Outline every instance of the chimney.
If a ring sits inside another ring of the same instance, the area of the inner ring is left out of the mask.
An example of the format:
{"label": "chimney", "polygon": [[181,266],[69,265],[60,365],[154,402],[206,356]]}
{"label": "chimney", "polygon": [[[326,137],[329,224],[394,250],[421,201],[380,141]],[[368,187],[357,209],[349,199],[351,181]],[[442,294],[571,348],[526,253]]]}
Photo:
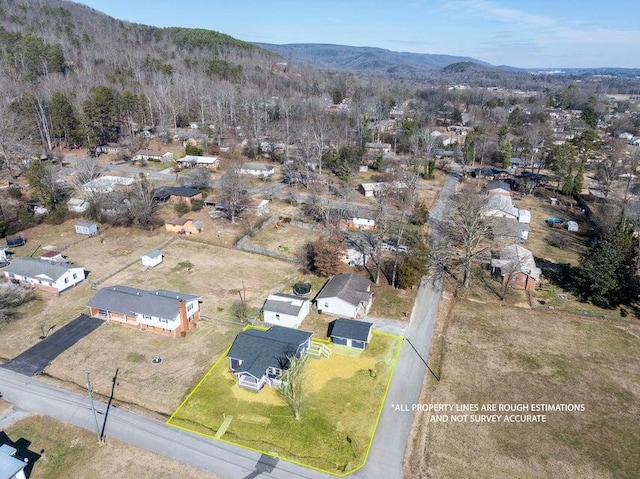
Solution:
{"label": "chimney", "polygon": [[188,320],[186,308],[186,304],[184,300],[179,300],[178,305],[178,307],[180,315],[180,333],[184,332],[186,333],[189,329],[189,322]]}

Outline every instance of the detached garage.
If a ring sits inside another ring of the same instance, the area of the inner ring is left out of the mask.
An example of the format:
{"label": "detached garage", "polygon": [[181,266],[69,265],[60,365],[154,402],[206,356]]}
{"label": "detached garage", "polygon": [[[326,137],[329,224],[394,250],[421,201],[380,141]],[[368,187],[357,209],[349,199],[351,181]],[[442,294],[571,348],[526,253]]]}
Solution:
{"label": "detached garage", "polygon": [[361,349],[365,349],[371,338],[372,323],[344,318],[340,318],[331,323],[329,334],[333,343],[350,347]]}

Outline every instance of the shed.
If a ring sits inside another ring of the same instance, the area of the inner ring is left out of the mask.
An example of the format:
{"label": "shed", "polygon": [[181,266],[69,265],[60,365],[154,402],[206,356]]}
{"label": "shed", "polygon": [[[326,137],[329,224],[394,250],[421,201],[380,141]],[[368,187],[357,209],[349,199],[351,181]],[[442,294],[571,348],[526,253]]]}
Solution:
{"label": "shed", "polygon": [[518,209],[518,221],[519,223],[530,224],[531,222],[531,214],[529,210]]}
{"label": "shed", "polygon": [[329,335],[335,344],[361,349],[365,349],[367,344],[371,341],[372,327],[372,323],[356,320],[344,318],[339,318],[331,323],[329,329]]}
{"label": "shed", "polygon": [[568,231],[573,232],[577,232],[579,231],[579,227],[577,222],[573,221],[568,221],[567,223],[567,227]]}
{"label": "shed", "polygon": [[163,259],[162,251],[155,249],[144,254],[141,258],[143,266],[149,267],[153,267],[161,263]]}
{"label": "shed", "polygon": [[90,236],[94,235],[98,233],[98,227],[96,223],[88,222],[79,222],[75,224],[75,231],[76,233]]}

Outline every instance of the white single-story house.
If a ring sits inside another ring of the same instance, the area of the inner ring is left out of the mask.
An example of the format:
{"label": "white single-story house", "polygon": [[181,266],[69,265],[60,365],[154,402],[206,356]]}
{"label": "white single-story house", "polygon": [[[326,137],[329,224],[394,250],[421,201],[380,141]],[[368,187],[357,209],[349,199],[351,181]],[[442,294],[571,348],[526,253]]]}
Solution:
{"label": "white single-story house", "polygon": [[266,385],[276,388],[281,384],[280,375],[289,368],[290,362],[288,358],[306,355],[311,343],[312,333],[279,326],[273,326],[266,331],[251,328],[241,332],[237,335],[227,355],[231,372],[237,377],[239,386],[259,392]]}
{"label": "white single-story house", "polygon": [[79,222],[75,224],[75,231],[76,233],[90,236],[98,233],[98,227],[96,223],[90,222]]}
{"label": "white single-story house", "polygon": [[108,193],[122,187],[130,186],[136,181],[134,178],[105,175],[94,179],[84,184],[83,185],[83,190],[87,192],[102,193]]}
{"label": "white single-story house", "polygon": [[239,174],[243,174],[262,177],[269,177],[274,175],[275,171],[274,166],[261,163],[246,163],[236,168],[236,172]]}
{"label": "white single-story house", "polygon": [[350,347],[361,349],[365,349],[367,345],[371,341],[373,324],[365,321],[343,318],[339,318],[330,324],[329,336],[333,343]]}
{"label": "white single-story house", "polygon": [[328,281],[317,295],[315,299],[317,311],[352,318],[357,318],[366,315],[371,307],[373,300],[373,293],[370,291],[371,283],[364,279],[353,273],[336,275]]}
{"label": "white single-story house", "polygon": [[195,295],[165,290],[157,290],[151,291],[120,285],[116,285],[100,289],[87,304],[91,316],[109,321],[117,322],[124,326],[141,330],[146,330],[166,336],[175,337],[181,336],[196,325],[200,318],[200,297]]}
{"label": "white single-story house", "polygon": [[310,304],[309,299],[282,293],[275,293],[269,295],[262,309],[264,323],[292,328],[297,328],[307,315],[310,309]]}
{"label": "white single-story house", "polygon": [[173,153],[164,151],[160,151],[143,149],[138,151],[137,151],[133,158],[134,161],[148,160],[157,161],[169,161],[173,159]]}
{"label": "white single-story house", "polygon": [[144,254],[141,258],[143,266],[149,267],[153,267],[163,262],[163,256],[161,250],[155,249]]}
{"label": "white single-story house", "polygon": [[3,270],[6,280],[33,287],[46,291],[59,293],[81,282],[85,279],[85,270],[81,267],[64,263],[36,258],[21,258],[14,260],[7,266]]}
{"label": "white single-story house", "polygon": [[518,221],[519,223],[530,224],[531,222],[531,214],[529,210],[518,209]]}
{"label": "white single-story house", "polygon": [[176,160],[177,165],[184,168],[190,168],[197,167],[206,168],[214,170],[218,168],[220,162],[218,157],[200,156],[187,155],[183,157]]}

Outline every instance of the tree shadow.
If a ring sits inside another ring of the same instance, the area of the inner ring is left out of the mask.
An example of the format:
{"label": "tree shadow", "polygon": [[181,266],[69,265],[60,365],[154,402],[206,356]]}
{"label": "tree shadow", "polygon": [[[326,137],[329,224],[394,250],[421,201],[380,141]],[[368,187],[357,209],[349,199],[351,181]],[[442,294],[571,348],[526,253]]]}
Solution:
{"label": "tree shadow", "polygon": [[556,263],[540,257],[534,257],[536,265],[540,268],[544,277],[552,284],[566,291],[575,292],[575,278],[578,272],[578,268],[568,263]]}
{"label": "tree shadow", "polygon": [[24,472],[27,478],[31,477],[31,472],[35,464],[41,457],[45,450],[43,449],[38,453],[29,449],[32,442],[25,438],[21,438],[14,442],[9,437],[4,431],[0,431],[0,445],[8,445],[17,450],[14,457],[27,463],[26,467],[24,468]]}

